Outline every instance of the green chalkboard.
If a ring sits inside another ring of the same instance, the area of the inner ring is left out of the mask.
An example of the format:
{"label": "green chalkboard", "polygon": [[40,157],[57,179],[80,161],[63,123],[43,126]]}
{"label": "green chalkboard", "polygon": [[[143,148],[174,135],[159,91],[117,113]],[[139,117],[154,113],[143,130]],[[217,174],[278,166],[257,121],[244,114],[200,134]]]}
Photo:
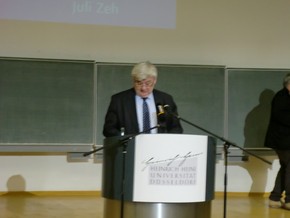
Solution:
{"label": "green chalkboard", "polygon": [[[50,151],[74,151],[76,146],[80,146],[83,151],[87,151],[93,144],[102,145],[104,138],[102,134],[105,114],[108,107],[111,95],[132,87],[132,83],[130,74],[134,64],[128,63],[97,63],[90,61],[56,60],[9,58],[0,58],[0,150],[16,145],[15,149],[20,152],[24,146],[32,146],[29,151],[38,151],[40,147],[48,146]],[[215,134],[226,138],[245,148],[263,148],[265,134],[269,119],[271,101],[275,93],[282,88],[282,79],[290,70],[284,69],[236,69],[217,66],[156,64],[159,72],[156,88],[172,95],[177,103],[180,117],[201,127]],[[183,122],[184,134],[207,134],[201,130]],[[72,145],[72,149],[68,150],[63,145]]]}
{"label": "green chalkboard", "polygon": [[[157,89],[167,92],[173,96],[178,106],[179,115],[184,119],[196,124],[216,134],[223,136],[224,118],[225,67],[221,66],[206,66],[184,65],[168,65],[156,64],[159,72],[156,88]],[[130,74],[134,64],[121,64],[97,63],[97,122],[97,143],[102,144],[104,139],[102,132],[105,114],[110,101],[111,95],[129,88],[133,86]],[[206,134],[200,130],[185,123],[182,123],[186,134]]]}
{"label": "green chalkboard", "polygon": [[271,101],[275,93],[282,88],[282,82],[285,75],[290,72],[290,70],[282,69],[228,69],[228,137],[238,145],[247,148],[264,148],[264,140],[270,116],[271,105]]}
{"label": "green chalkboard", "polygon": [[95,63],[91,61],[69,61],[53,60],[31,59],[18,59],[0,58],[0,145],[7,145],[11,144],[26,145],[84,144],[93,144],[94,84],[94,71]]}

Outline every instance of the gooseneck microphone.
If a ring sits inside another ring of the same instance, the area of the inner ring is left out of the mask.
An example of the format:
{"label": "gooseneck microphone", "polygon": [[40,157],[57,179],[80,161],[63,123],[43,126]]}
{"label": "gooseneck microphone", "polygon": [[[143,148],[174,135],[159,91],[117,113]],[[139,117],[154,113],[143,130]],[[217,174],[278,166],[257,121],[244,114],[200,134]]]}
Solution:
{"label": "gooseneck microphone", "polygon": [[170,115],[168,116],[173,116],[177,118],[177,119],[181,119],[180,118],[177,114],[173,113],[169,105],[167,105],[167,104],[163,106],[163,108],[166,114]]}
{"label": "gooseneck microphone", "polygon": [[171,109],[169,105],[168,106],[167,104],[163,106],[164,111],[169,112],[170,112]]}
{"label": "gooseneck microphone", "polygon": [[157,104],[157,111],[158,109],[157,115],[158,121],[162,122],[166,121],[166,114],[164,108],[164,106],[160,104]]}
{"label": "gooseneck microphone", "polygon": [[157,119],[159,126],[160,124],[160,129],[163,129],[160,131],[165,132],[166,132],[167,126],[167,114],[165,110],[164,111],[164,106],[160,104],[157,104]]}

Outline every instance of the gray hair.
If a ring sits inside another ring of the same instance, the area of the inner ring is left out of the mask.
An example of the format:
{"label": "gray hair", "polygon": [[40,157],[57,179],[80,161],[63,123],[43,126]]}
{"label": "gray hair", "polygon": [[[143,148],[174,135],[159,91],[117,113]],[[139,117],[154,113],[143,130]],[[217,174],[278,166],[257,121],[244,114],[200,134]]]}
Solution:
{"label": "gray hair", "polygon": [[284,78],[283,83],[284,88],[285,87],[289,84],[290,84],[290,73],[288,73]]}
{"label": "gray hair", "polygon": [[132,78],[137,80],[140,81],[146,79],[146,78],[151,76],[157,78],[158,73],[157,69],[151,62],[147,61],[145,62],[141,62],[135,65],[133,69],[132,70],[131,74]]}

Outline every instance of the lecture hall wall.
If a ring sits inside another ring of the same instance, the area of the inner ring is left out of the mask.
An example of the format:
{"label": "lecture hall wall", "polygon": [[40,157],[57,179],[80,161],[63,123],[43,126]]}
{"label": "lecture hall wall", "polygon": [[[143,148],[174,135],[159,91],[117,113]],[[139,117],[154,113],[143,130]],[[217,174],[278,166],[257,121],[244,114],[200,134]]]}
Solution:
{"label": "lecture hall wall", "polygon": [[[290,1],[284,0],[277,1],[269,0],[218,0],[214,1],[206,0],[177,0],[176,5],[176,28],[158,28],[123,26],[111,26],[87,24],[80,24],[8,20],[0,20],[0,56],[7,57],[42,58],[84,60],[94,60],[98,62],[118,62],[131,63],[148,60],[154,63],[177,64],[218,65],[224,65],[228,67],[281,68],[290,68]],[[87,162],[68,162],[65,154],[14,154],[0,153],[0,192],[24,190],[29,191],[97,191],[101,189],[102,163],[96,163],[91,159]],[[270,192],[279,166],[276,156],[266,156],[274,164],[268,165],[252,156],[248,162],[240,162],[230,163],[228,169],[228,192]],[[224,188],[224,163],[221,159],[216,165],[216,171],[215,184],[217,192],[222,192]],[[15,183],[9,183],[13,178]]]}

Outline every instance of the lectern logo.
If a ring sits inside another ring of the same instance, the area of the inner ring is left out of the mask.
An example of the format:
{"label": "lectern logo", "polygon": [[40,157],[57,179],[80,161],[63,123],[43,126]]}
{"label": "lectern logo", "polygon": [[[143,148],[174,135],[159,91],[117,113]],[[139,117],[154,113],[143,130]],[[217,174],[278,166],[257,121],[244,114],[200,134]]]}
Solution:
{"label": "lectern logo", "polygon": [[203,153],[194,154],[193,152],[189,152],[184,155],[178,154],[170,158],[162,159],[158,159],[154,157],[149,158],[142,163],[146,166],[141,170],[148,173],[148,185],[172,185],[174,186],[195,185],[197,181],[197,169],[199,156],[203,154]]}

